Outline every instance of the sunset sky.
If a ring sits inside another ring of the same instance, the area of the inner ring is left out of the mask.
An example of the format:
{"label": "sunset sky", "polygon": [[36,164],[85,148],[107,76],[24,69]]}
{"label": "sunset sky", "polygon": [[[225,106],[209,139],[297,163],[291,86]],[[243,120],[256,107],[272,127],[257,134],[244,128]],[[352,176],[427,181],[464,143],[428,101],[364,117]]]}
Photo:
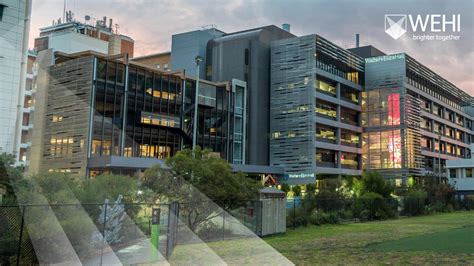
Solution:
{"label": "sunset sky", "polygon": [[[84,15],[89,15],[94,19],[100,19],[105,15],[119,25],[119,33],[132,37],[135,41],[136,56],[170,50],[171,34],[200,29],[203,26],[214,24],[225,33],[272,24],[280,26],[283,22],[291,24],[291,31],[298,36],[316,33],[345,48],[355,47],[355,33],[361,34],[361,45],[372,45],[388,54],[401,52],[405,52],[470,94],[474,96],[474,29],[473,25],[474,1],[445,1],[439,0],[429,1],[425,0],[417,1],[377,1],[373,0],[361,1],[327,1],[311,0],[305,1],[251,0],[229,0],[225,1],[187,0],[67,0],[67,9],[73,11],[76,20],[84,21]],[[421,42],[412,40],[410,31],[398,40],[394,40],[384,32],[384,14],[444,14],[448,16],[461,13],[461,39],[457,41],[429,41]],[[32,20],[29,46],[33,47],[33,39],[39,35],[39,28],[51,25],[53,20],[62,17],[64,0],[33,0]]]}

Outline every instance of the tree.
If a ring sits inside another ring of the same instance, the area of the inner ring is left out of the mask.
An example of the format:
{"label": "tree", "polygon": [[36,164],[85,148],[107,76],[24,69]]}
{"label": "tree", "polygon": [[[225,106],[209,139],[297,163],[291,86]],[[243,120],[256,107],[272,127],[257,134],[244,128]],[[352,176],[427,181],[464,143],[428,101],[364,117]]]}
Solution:
{"label": "tree", "polygon": [[163,200],[180,202],[180,207],[181,215],[186,217],[188,226],[192,231],[196,231],[200,225],[213,218],[221,214],[213,205],[212,201],[224,210],[231,210],[245,205],[248,201],[256,198],[261,184],[255,180],[249,178],[244,174],[240,172],[233,172],[228,162],[211,154],[209,150],[202,150],[198,147],[194,151],[188,150],[179,151],[176,155],[167,159],[166,162],[167,169],[157,165],[145,171],[143,184],[157,193]]}
{"label": "tree", "polygon": [[374,171],[370,171],[364,173],[360,181],[355,181],[361,183],[356,186],[359,186],[361,191],[360,192],[361,195],[367,193],[375,193],[380,195],[384,198],[390,198],[392,193],[394,192],[394,186],[379,173]]}
{"label": "tree", "polygon": [[97,231],[95,231],[92,236],[94,242],[96,246],[101,246],[104,239],[109,245],[117,244],[121,242],[124,236],[121,231],[125,212],[124,206],[121,202],[123,196],[119,195],[115,202],[111,204],[108,199],[106,199],[104,205],[100,207],[101,213],[98,218],[98,222],[101,228],[105,227],[103,240],[101,234]]}
{"label": "tree", "polygon": [[6,190],[6,194],[4,196],[0,195],[0,204],[8,202],[12,204],[15,199],[13,189],[13,183],[21,179],[22,177],[22,171],[20,167],[15,167],[15,158],[13,155],[5,153],[0,153],[0,188],[4,188]]}
{"label": "tree", "polygon": [[298,197],[301,196],[301,187],[298,185],[294,185],[292,188],[293,195],[294,197]]}

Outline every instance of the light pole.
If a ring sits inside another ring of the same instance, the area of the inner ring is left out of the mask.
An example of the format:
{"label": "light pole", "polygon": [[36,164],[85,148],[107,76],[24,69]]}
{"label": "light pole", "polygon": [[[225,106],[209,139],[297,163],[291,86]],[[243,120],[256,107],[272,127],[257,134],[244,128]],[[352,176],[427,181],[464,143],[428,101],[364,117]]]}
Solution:
{"label": "light pole", "polygon": [[198,104],[199,84],[200,64],[203,60],[202,56],[201,58],[199,55],[195,57],[196,67],[197,65],[196,81],[195,100],[193,125],[194,123],[193,130],[193,138],[192,147],[193,151],[195,150],[197,141],[197,136],[198,116]]}

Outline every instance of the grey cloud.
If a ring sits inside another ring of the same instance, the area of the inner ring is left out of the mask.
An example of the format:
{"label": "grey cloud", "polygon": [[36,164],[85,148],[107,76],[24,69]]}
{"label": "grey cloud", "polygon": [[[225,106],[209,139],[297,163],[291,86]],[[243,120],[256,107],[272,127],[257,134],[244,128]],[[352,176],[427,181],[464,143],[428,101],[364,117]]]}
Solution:
{"label": "grey cloud", "polygon": [[[80,19],[86,14],[99,18],[105,15],[114,19],[120,26],[120,32],[132,36],[136,41],[136,51],[138,55],[142,54],[170,50],[171,34],[198,29],[203,25],[216,24],[220,30],[230,32],[264,25],[288,23],[292,24],[292,32],[298,35],[317,33],[345,48],[353,47],[355,33],[361,33],[361,45],[371,44],[388,53],[406,52],[456,85],[474,95],[474,67],[471,62],[474,58],[473,19],[474,1],[456,0],[452,1],[432,0],[411,1],[407,0],[395,1],[378,1],[374,0],[356,1],[343,0],[339,1],[319,0],[314,1],[266,0],[257,1],[243,0],[230,1],[218,0],[207,1],[201,0],[140,0],[136,1],[112,0],[95,1],[91,0],[68,0],[68,7],[76,13],[76,17]],[[410,14],[455,14],[459,13],[462,17],[461,41],[441,42],[417,42],[409,39],[408,34],[398,40],[394,40],[384,32],[384,15],[393,13]],[[52,19],[61,16],[63,0],[36,1],[33,8],[33,29],[50,24]],[[32,33],[37,36],[38,30]]]}

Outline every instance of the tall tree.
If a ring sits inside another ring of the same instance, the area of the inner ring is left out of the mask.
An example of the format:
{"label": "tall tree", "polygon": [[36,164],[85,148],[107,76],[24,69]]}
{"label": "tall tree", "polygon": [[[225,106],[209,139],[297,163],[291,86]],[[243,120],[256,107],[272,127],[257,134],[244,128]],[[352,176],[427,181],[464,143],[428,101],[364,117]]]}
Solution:
{"label": "tall tree", "polygon": [[229,163],[213,154],[208,150],[202,150],[198,148],[193,151],[189,150],[184,150],[179,152],[174,156],[166,160],[166,164],[167,168],[156,166],[149,169],[145,172],[145,176],[143,184],[153,190],[164,200],[169,201],[177,201],[181,203],[180,211],[187,219],[187,223],[190,229],[194,231],[202,224],[216,216],[220,215],[218,208],[212,202],[216,204],[224,210],[230,210],[245,205],[248,201],[257,197],[259,188],[262,187],[260,183],[239,172],[233,172]]}

